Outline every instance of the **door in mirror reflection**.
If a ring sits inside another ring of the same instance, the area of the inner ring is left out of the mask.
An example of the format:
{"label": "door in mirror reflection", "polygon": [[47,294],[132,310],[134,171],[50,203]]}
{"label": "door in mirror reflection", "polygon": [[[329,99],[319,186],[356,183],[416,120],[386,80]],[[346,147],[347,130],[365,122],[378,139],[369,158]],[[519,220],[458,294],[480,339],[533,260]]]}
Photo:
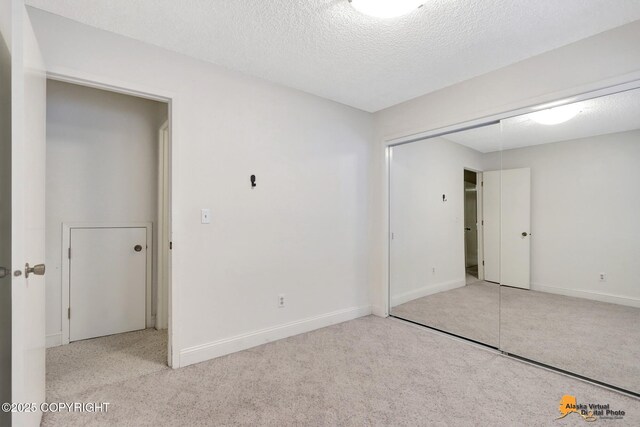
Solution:
{"label": "door in mirror reflection", "polygon": [[[481,128],[458,133],[454,136],[461,141],[451,140],[449,135],[398,146],[391,148],[390,177],[390,308],[391,315],[495,347],[499,345],[499,285],[486,280],[483,263],[486,243],[483,238],[483,203],[482,174],[490,167],[500,169],[499,161],[490,165],[485,162],[486,153],[494,146],[483,147],[474,145],[474,134],[488,131]],[[492,209],[499,214],[500,206],[498,196]],[[499,125],[493,125],[492,133],[500,133]],[[499,263],[499,241],[496,248]]]}
{"label": "door in mirror reflection", "polygon": [[[501,122],[502,164],[503,169],[502,206],[503,253],[519,252],[517,234],[521,229],[507,220],[514,210],[524,210],[522,203],[509,203],[504,178],[508,170],[526,168],[530,169],[530,273],[515,259],[502,257],[501,272],[503,285],[501,289],[500,348],[504,351],[637,393],[640,389],[640,235],[640,90],[632,90],[559,107],[559,113],[570,110],[568,121],[546,120],[555,111],[549,110],[507,119]],[[508,278],[530,276],[530,289],[524,289]],[[513,241],[504,239],[504,233],[511,233]]]}

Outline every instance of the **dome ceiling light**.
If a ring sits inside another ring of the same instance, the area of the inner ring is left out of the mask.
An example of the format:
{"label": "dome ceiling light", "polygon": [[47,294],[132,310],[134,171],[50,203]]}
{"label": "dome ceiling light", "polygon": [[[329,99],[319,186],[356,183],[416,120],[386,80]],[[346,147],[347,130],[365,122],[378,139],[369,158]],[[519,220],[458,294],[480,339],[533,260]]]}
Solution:
{"label": "dome ceiling light", "polygon": [[547,125],[554,125],[566,122],[575,117],[580,111],[580,107],[575,104],[561,106],[547,109],[533,113],[531,113],[530,118],[540,124]]}
{"label": "dome ceiling light", "polygon": [[382,19],[395,18],[409,13],[423,6],[425,0],[348,0],[353,7],[360,12],[367,15]]}

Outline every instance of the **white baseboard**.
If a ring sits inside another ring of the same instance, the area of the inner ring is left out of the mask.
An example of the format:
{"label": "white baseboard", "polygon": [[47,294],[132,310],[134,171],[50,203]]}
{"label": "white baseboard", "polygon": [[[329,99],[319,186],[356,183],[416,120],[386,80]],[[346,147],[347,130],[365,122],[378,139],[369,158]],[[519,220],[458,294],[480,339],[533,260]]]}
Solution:
{"label": "white baseboard", "polygon": [[46,336],[46,340],[45,342],[46,348],[56,347],[62,345],[62,334],[61,332],[49,335]]}
{"label": "white baseboard", "polygon": [[465,278],[426,286],[391,297],[391,308],[419,298],[433,294],[462,287],[466,285]]}
{"label": "white baseboard", "polygon": [[531,283],[531,290],[561,295],[581,298],[598,301],[640,308],[640,298],[628,297],[611,294],[597,292],[563,288],[539,284],[537,283]]}
{"label": "white baseboard", "polygon": [[371,314],[371,306],[366,306],[349,308],[333,312],[256,331],[184,349],[180,351],[180,362],[178,366],[182,367],[201,362],[250,348],[281,339],[351,320]]}

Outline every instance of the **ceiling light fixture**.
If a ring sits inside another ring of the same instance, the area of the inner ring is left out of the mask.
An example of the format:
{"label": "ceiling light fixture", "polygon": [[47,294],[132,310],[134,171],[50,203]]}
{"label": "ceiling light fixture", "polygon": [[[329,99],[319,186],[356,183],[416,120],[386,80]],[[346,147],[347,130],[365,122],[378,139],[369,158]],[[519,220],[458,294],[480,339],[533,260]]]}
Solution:
{"label": "ceiling light fixture", "polygon": [[348,0],[355,9],[364,14],[378,18],[395,18],[409,13],[423,6],[425,0]]}
{"label": "ceiling light fixture", "polygon": [[553,125],[563,123],[568,121],[575,117],[580,111],[579,105],[574,104],[567,105],[551,108],[533,113],[530,114],[530,118],[539,123],[545,125]]}

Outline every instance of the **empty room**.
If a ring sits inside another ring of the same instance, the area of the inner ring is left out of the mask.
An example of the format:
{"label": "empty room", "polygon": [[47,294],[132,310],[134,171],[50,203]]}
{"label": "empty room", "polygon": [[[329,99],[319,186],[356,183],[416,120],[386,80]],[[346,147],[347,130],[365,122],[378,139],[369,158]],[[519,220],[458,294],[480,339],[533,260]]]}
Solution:
{"label": "empty room", "polygon": [[636,0],[390,0],[248,1],[2,0],[0,12],[0,426],[307,426],[509,426],[640,425],[640,3]]}

